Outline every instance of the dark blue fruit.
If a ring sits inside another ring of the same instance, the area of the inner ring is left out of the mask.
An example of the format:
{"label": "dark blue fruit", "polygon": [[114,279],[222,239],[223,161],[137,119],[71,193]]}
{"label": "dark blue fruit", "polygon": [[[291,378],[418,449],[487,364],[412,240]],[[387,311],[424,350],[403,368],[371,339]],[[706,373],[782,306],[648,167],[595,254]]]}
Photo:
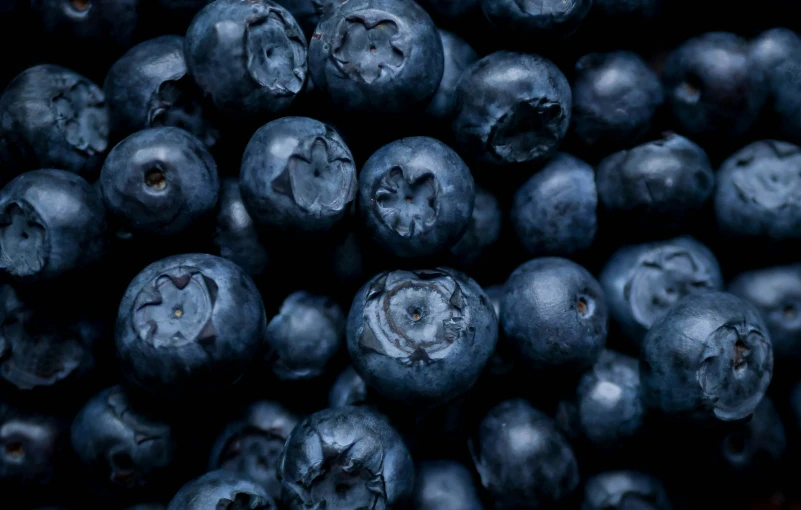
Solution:
{"label": "dark blue fruit", "polygon": [[63,454],[66,450],[64,445],[66,433],[63,424],[53,416],[21,409],[6,403],[0,403],[0,488],[21,495],[27,490],[40,490],[52,481],[62,466]]}
{"label": "dark blue fruit", "polygon": [[435,94],[431,100],[426,110],[427,114],[434,118],[450,120],[456,102],[456,89],[458,82],[465,70],[477,60],[478,56],[471,46],[459,36],[451,32],[440,29],[439,33],[442,44],[444,59],[444,68],[442,78]]}
{"label": "dark blue fruit", "polygon": [[269,253],[261,238],[254,221],[248,212],[242,200],[238,178],[228,178],[222,180],[221,184],[215,234],[213,240],[219,251],[220,256],[234,262],[241,267],[252,277],[260,276],[268,266],[270,258]]}
{"label": "dark blue fruit", "polygon": [[753,415],[749,421],[724,435],[718,444],[718,453],[731,474],[744,480],[752,480],[758,476],[775,475],[785,454],[787,446],[787,439],[784,426],[780,416],[770,399],[765,397],[756,408]]}
{"label": "dark blue fruit", "polygon": [[291,13],[305,33],[307,41],[314,32],[321,19],[332,11],[346,0],[276,0],[276,2],[284,7]]}
{"label": "dark blue fruit", "polygon": [[433,461],[424,461],[417,466],[415,486],[412,501],[412,507],[416,510],[484,510],[472,474],[467,468],[458,462],[449,460],[435,460]]}
{"label": "dark blue fruit", "polygon": [[277,507],[272,499],[255,481],[244,475],[223,470],[210,472],[184,485],[169,503],[167,510],[276,510]]}
{"label": "dark blue fruit", "polygon": [[588,13],[592,5],[592,0],[480,0],[481,8],[488,21],[504,35],[527,41],[534,39],[559,39],[572,34]]}
{"label": "dark blue fruit", "polygon": [[500,236],[503,217],[503,213],[495,196],[482,188],[475,186],[475,203],[467,229],[459,241],[450,248],[450,252],[455,258],[459,267],[476,267],[490,248],[497,242]]}
{"label": "dark blue fruit", "polygon": [[643,472],[629,470],[627,471],[613,471],[601,473],[591,477],[586,481],[584,491],[584,499],[580,510],[671,510],[672,507],[662,483],[657,479]]}
{"label": "dark blue fruit", "polygon": [[796,143],[801,143],[801,122],[798,117],[801,113],[801,100],[798,95],[801,90],[801,38],[794,32],[785,28],[774,28],[764,32],[751,43],[750,56],[757,66],[764,72],[768,85],[770,97],[769,104],[773,118],[777,123],[783,138]]}
{"label": "dark blue fruit", "polygon": [[368,394],[367,386],[364,381],[354,369],[352,366],[348,366],[337,378],[330,388],[328,403],[330,408],[339,408],[349,406],[355,406],[364,404],[367,400]]}

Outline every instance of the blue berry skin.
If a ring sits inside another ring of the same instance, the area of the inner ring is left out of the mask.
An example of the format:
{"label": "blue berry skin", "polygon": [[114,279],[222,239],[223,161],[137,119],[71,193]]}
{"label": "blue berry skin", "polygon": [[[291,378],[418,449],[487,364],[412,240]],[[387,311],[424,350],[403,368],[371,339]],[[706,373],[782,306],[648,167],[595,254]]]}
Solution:
{"label": "blue berry skin", "polygon": [[784,426],[780,416],[770,399],[765,396],[759,404],[750,420],[724,435],[717,445],[719,449],[718,454],[729,472],[737,479],[746,479],[750,481],[760,477],[766,478],[776,475],[787,447],[787,439]]}
{"label": "blue berry skin", "polygon": [[609,53],[592,53],[580,58],[576,64],[572,92],[573,97],[572,128],[578,139],[585,147],[609,152],[634,145],[650,128],[657,109],[663,102],[664,96],[660,79],[643,59],[635,53],[627,51],[617,51]]}
{"label": "blue berry skin", "polygon": [[263,303],[255,284],[240,267],[223,258],[204,254],[186,254],[168,257],[150,265],[140,272],[129,285],[120,304],[115,333],[117,353],[123,373],[129,382],[162,397],[175,397],[224,389],[238,381],[252,362],[259,358],[267,325]]}
{"label": "blue berry skin", "polygon": [[580,510],[671,510],[672,506],[662,483],[652,476],[642,472],[630,470],[623,471],[611,471],[598,474],[591,477],[586,481],[584,491],[584,499]]}
{"label": "blue berry skin", "polygon": [[411,456],[401,437],[383,416],[362,407],[345,407],[337,409],[326,409],[311,415],[295,427],[285,445],[280,463],[278,476],[283,488],[284,499],[289,510],[300,510],[310,508],[384,508],[388,510],[405,508],[412,494],[414,479],[414,468]]}
{"label": "blue berry skin", "polygon": [[245,149],[240,172],[240,186],[243,199],[253,219],[261,226],[299,232],[319,232],[328,230],[343,218],[357,191],[357,176],[352,154],[338,133],[327,124],[305,117],[283,117],[267,124],[256,131]]}
{"label": "blue berry skin", "polygon": [[436,460],[420,462],[416,470],[416,478],[412,506],[415,510],[484,510],[471,472],[464,466],[458,462],[449,460]]}
{"label": "blue berry skin", "polygon": [[160,236],[173,236],[186,232],[201,219],[212,213],[217,203],[220,185],[215,162],[203,143],[189,132],[176,127],[160,127],[139,131],[125,138],[110,151],[101,171],[99,183],[106,210],[127,232]]}
{"label": "blue berry skin", "polygon": [[431,405],[443,404],[464,393],[475,383],[495,349],[497,338],[497,321],[491,305],[483,290],[466,275],[447,268],[429,270],[384,272],[373,278],[360,289],[353,301],[347,322],[347,343],[353,366],[369,386],[390,400]]}
{"label": "blue berry skin", "polygon": [[309,53],[309,68],[315,86],[327,96],[332,105],[342,111],[381,113],[400,113],[423,108],[436,92],[442,78],[444,65],[443,48],[437,28],[425,10],[412,0],[348,0],[322,18],[310,40]]}
{"label": "blue berry skin", "polygon": [[479,0],[482,10],[489,23],[505,35],[524,40],[538,39],[558,40],[570,35],[574,32],[589,12],[592,5],[592,0]]}
{"label": "blue berry skin", "polygon": [[374,240],[386,250],[399,257],[423,257],[437,254],[451,247],[460,240],[469,225],[475,202],[475,185],[469,168],[451,148],[439,141],[429,137],[412,137],[395,141],[379,149],[367,160],[359,176],[359,208],[363,222]]}
{"label": "blue berry skin", "polygon": [[459,241],[450,248],[450,252],[454,257],[460,267],[472,268],[478,265],[490,249],[498,240],[500,236],[503,216],[499,203],[494,195],[480,187],[476,187],[474,208],[466,231]]}
{"label": "blue berry skin", "polygon": [[25,171],[43,168],[58,168],[88,177],[93,175],[102,163],[108,144],[108,116],[103,91],[87,78],[65,68],[53,65],[36,65],[17,75],[5,89],[0,97],[0,163],[3,169],[0,178],[5,181]]}
{"label": "blue berry skin", "polygon": [[512,204],[511,217],[518,239],[531,256],[567,256],[582,252],[591,246],[595,238],[598,226],[597,214],[598,198],[593,168],[582,160],[565,153],[559,153],[521,186],[516,191]]}
{"label": "blue berry skin", "polygon": [[801,265],[791,265],[770,267],[748,271],[738,275],[729,282],[727,291],[750,303],[758,309],[769,330],[773,348],[774,357],[777,362],[801,362]]}
{"label": "blue berry skin", "polygon": [[674,134],[668,134],[663,138],[612,154],[600,162],[597,168],[596,183],[600,202],[604,210],[629,224],[649,228],[676,228],[685,224],[712,196],[715,184],[715,178],[709,159],[703,149],[688,139]]}
{"label": "blue berry skin", "polygon": [[758,238],[781,241],[801,238],[801,156],[801,147],[785,142],[772,140],[761,140],[748,145],[731,156],[722,164],[718,174],[718,183],[714,198],[715,212],[720,232],[727,236]]}
{"label": "blue berry skin", "polygon": [[91,267],[101,261],[106,252],[107,244],[107,227],[104,208],[101,198],[93,186],[76,174],[60,170],[43,169],[26,172],[9,182],[0,192],[0,272],[24,283],[52,281],[71,272]]}
{"label": "blue berry skin", "polygon": [[153,491],[174,473],[178,447],[176,436],[171,424],[150,413],[148,409],[142,408],[141,402],[134,401],[120,385],[105,389],[92,397],[78,413],[72,424],[71,433],[72,446],[82,464],[98,481],[105,480],[120,489],[132,492]]}
{"label": "blue berry skin", "polygon": [[339,408],[349,406],[356,406],[366,404],[368,396],[368,389],[365,382],[350,364],[337,378],[330,388],[328,404],[330,408]]}
{"label": "blue berry skin", "polygon": [[268,0],[215,0],[200,11],[193,20],[186,34],[184,51],[189,74],[218,109],[233,117],[259,117],[280,112],[288,108],[305,85],[307,70],[306,64],[307,46],[306,40],[296,21],[286,9]]}
{"label": "blue berry skin", "polygon": [[4,453],[0,458],[0,488],[7,491],[15,491],[17,497],[30,491],[40,491],[51,483],[63,467],[63,457],[66,427],[57,417],[28,409],[19,407],[3,402],[0,406],[0,440]]}
{"label": "blue berry skin", "polygon": [[571,116],[572,96],[568,81],[556,65],[544,58],[537,55],[500,51],[482,58],[465,71],[458,83],[452,129],[462,152],[483,162],[497,165],[534,164],[541,163],[553,156],[567,131]]}
{"label": "blue berry skin", "polygon": [[109,111],[110,132],[113,139],[118,140],[142,129],[169,126],[185,129],[197,137],[208,147],[214,146],[219,136],[201,102],[201,94],[187,73],[184,55],[184,37],[167,35],[145,41],[133,47],[111,66],[104,82],[104,92]]}
{"label": "blue berry skin", "polygon": [[280,404],[269,401],[257,401],[248,406],[244,416],[228,425],[218,437],[212,448],[209,464],[209,471],[220,469],[246,476],[260,485],[274,501],[280,500],[281,486],[277,476],[279,460],[285,443],[291,432],[300,419]]}
{"label": "blue berry skin", "polygon": [[605,297],[600,285],[590,273],[581,266],[567,259],[552,257],[534,259],[519,266],[510,276],[506,283],[500,311],[500,321],[504,334],[525,363],[535,370],[559,370],[582,371],[595,363],[606,343],[609,314]]}
{"label": "blue berry skin", "polygon": [[713,253],[703,244],[687,235],[673,239],[620,247],[610,258],[598,277],[607,298],[612,318],[630,342],[638,347],[649,329],[673,307],[678,300],[691,293],[704,290],[723,290],[723,282],[720,267]]}
{"label": "blue berry skin", "polygon": [[773,369],[773,354],[768,331],[759,313],[752,305],[730,294],[716,291],[693,292],[684,297],[660,320],[651,327],[642,344],[640,370],[642,399],[647,408],[661,413],[665,416],[691,420],[700,423],[740,421],[749,417],[762,399],[771,380]]}
{"label": "blue berry skin", "polygon": [[469,442],[470,452],[484,488],[492,499],[496,510],[536,509],[549,507],[563,501],[577,488],[579,481],[578,467],[574,453],[569,444],[548,416],[532,407],[521,398],[502,402],[492,409],[482,420],[476,432]]}
{"label": "blue berry skin", "polygon": [[220,188],[219,205],[214,240],[221,256],[234,262],[242,268],[252,277],[257,277],[263,274],[269,264],[270,258],[269,252],[262,241],[254,221],[248,212],[241,197],[239,179],[230,177],[222,180]]}
{"label": "blue berry skin", "polygon": [[682,132],[692,137],[738,137],[746,134],[758,117],[768,97],[768,86],[763,74],[759,68],[749,56],[747,41],[733,34],[721,32],[711,32],[687,40],[669,55],[663,71],[663,82],[667,103]]}
{"label": "blue berry skin", "polygon": [[279,379],[292,381],[314,379],[326,374],[334,357],[345,344],[345,315],[336,303],[330,298],[303,292],[294,292],[284,301],[279,312],[268,324],[266,335],[267,352],[265,358],[269,367]]}
{"label": "blue berry skin", "polygon": [[451,32],[439,28],[439,35],[442,43],[444,59],[443,75],[438,88],[426,109],[426,114],[432,118],[450,120],[455,106],[456,96],[456,89],[458,82],[465,70],[477,60],[478,56],[469,43],[459,36]]}
{"label": "blue berry skin", "polygon": [[251,510],[274,510],[278,508],[271,497],[255,481],[244,475],[223,470],[216,470],[208,473],[184,485],[176,494],[167,506],[167,510],[235,510],[241,508]]}
{"label": "blue berry skin", "polygon": [[276,0],[276,2],[284,7],[291,13],[305,33],[307,41],[314,32],[321,19],[340,5],[346,0]]}

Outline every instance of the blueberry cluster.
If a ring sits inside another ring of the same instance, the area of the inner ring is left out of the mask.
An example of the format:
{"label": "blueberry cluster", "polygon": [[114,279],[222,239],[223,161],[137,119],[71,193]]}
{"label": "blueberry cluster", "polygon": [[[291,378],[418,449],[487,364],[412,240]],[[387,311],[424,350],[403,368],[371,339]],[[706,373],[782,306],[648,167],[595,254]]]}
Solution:
{"label": "blueberry cluster", "polygon": [[801,25],[792,0],[764,0],[756,5],[688,0],[0,0],[0,468],[0,510],[757,510],[801,508],[801,69]]}

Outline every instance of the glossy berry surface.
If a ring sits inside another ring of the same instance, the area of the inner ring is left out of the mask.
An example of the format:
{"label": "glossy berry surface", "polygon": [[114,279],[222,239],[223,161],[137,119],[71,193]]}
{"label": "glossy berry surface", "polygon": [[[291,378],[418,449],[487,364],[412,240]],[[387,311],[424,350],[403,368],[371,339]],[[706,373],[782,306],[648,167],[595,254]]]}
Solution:
{"label": "glossy berry surface", "polygon": [[29,411],[3,402],[0,406],[0,458],[0,487],[9,490],[17,490],[22,495],[31,490],[40,490],[51,482],[62,465],[66,451],[65,444],[66,428],[57,417]]}
{"label": "glossy berry surface", "polygon": [[458,82],[464,71],[478,59],[476,52],[463,38],[451,32],[440,29],[439,34],[443,49],[444,62],[443,73],[438,89],[428,105],[426,113],[434,118],[445,119],[449,120],[454,109]]}
{"label": "glossy berry surface", "polygon": [[612,471],[598,474],[586,480],[584,500],[581,507],[582,510],[616,510],[631,509],[654,510],[671,510],[672,507],[662,483],[654,477],[642,472],[627,470],[629,471]]}
{"label": "glossy berry surface", "polygon": [[168,505],[166,510],[204,510],[213,508],[217,510],[236,510],[240,509],[257,510],[273,510],[277,508],[274,502],[264,490],[252,480],[246,476],[222,470],[210,472],[188,483],[182,487]]}
{"label": "glossy berry surface", "polygon": [[438,460],[440,461],[425,461],[417,466],[415,487],[412,502],[412,507],[421,510],[483,510],[485,506],[482,505],[472,473],[463,465],[454,461]]}
{"label": "glossy berry surface", "polygon": [[337,408],[349,406],[355,406],[363,404],[367,401],[368,395],[368,388],[364,381],[351,365],[349,366],[338,375],[330,390],[328,404],[330,408]]}
{"label": "glossy berry surface", "polygon": [[592,0],[480,0],[482,10],[492,26],[505,33],[511,33],[518,38],[557,39],[571,34],[589,12],[592,5]]}

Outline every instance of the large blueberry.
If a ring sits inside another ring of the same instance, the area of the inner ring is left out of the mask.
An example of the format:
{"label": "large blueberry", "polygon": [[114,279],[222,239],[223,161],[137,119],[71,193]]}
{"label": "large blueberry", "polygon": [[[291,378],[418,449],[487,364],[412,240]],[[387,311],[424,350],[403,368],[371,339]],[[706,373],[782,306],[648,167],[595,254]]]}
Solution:
{"label": "large blueberry", "polygon": [[453,246],[461,238],[468,226],[474,206],[475,190],[473,178],[469,168],[453,150],[438,140],[426,137],[412,137],[393,142],[379,149],[367,160],[359,176],[359,207],[363,221],[375,241],[391,253],[403,257],[419,257],[437,254]]}
{"label": "large blueberry", "polygon": [[412,500],[412,507],[416,510],[484,510],[471,472],[463,465],[458,462],[449,460],[436,460],[434,461],[425,461],[419,464],[416,470],[415,488]]}
{"label": "large blueberry", "polygon": [[311,38],[309,49],[309,67],[315,86],[324,92],[335,107],[347,111],[368,111],[372,113],[398,113],[425,106],[437,90],[443,74],[444,61],[442,44],[436,27],[425,10],[412,0],[348,0],[323,17]]}
{"label": "large blueberry", "polygon": [[185,47],[186,64],[190,75],[219,110],[236,117],[256,117],[285,110],[305,86],[307,44],[304,36],[296,21],[286,9],[269,0],[215,0],[200,11],[193,20],[186,34]]}
{"label": "large blueberry", "polygon": [[714,255],[705,245],[690,237],[683,236],[675,239],[620,247],[609,259],[600,274],[599,279],[608,301],[612,317],[631,342],[638,346],[652,325],[669,311],[677,301],[686,295],[699,290],[722,290],[723,282],[720,268]]}
{"label": "large blueberry", "polygon": [[329,394],[329,407],[334,408],[361,405],[367,401],[368,395],[368,390],[364,381],[350,364],[337,378],[331,386]]}
{"label": "large blueberry", "polygon": [[594,364],[606,343],[609,313],[602,288],[589,272],[581,266],[567,259],[552,257],[544,257],[531,260],[518,267],[510,276],[506,283],[500,311],[500,322],[507,339],[525,362],[535,369],[582,370]]}
{"label": "large blueberry", "polygon": [[773,367],[773,354],[768,331],[758,311],[750,304],[730,294],[716,291],[693,292],[684,297],[660,320],[651,327],[642,344],[641,363],[641,394],[646,407],[669,416],[692,419],[698,421],[732,421],[745,419],[751,415],[763,397],[772,377]]}
{"label": "large blueberry", "polygon": [[234,262],[244,269],[250,276],[255,277],[260,276],[267,268],[270,258],[268,252],[253,220],[246,208],[242,199],[238,179],[230,177],[222,180],[221,184],[215,234],[213,240],[218,249],[221,256]]}
{"label": "large blueberry", "polygon": [[508,510],[537,509],[553,506],[566,498],[577,488],[579,481],[578,467],[574,453],[566,439],[557,429],[553,420],[520,398],[501,402],[484,417],[469,444],[474,464],[480,476],[482,485],[492,498],[495,510]]}
{"label": "large blueberry", "polygon": [[458,82],[465,70],[477,60],[478,56],[469,43],[459,36],[451,32],[440,29],[439,31],[444,53],[444,71],[438,89],[428,105],[426,113],[432,117],[442,119],[450,119],[455,106],[456,90]]}
{"label": "large blueberry", "polygon": [[518,188],[512,204],[511,219],[520,242],[532,256],[568,256],[585,250],[593,243],[597,229],[597,207],[598,201],[594,169],[582,160],[565,153],[558,153],[546,166]]}
{"label": "large blueberry", "polygon": [[225,388],[238,381],[249,366],[261,353],[266,326],[266,317],[261,297],[253,281],[239,266],[223,258],[204,254],[188,254],[168,257],[150,265],[140,272],[129,285],[119,307],[115,332],[117,353],[124,374],[129,381],[160,396],[178,396],[184,393],[196,394]]}
{"label": "large blueberry", "polygon": [[531,39],[559,39],[572,34],[589,12],[592,5],[592,0],[480,0],[482,11],[490,23],[502,33],[530,43]]}
{"label": "large blueberry", "polygon": [[276,510],[277,506],[267,492],[253,480],[245,475],[224,470],[216,470],[208,473],[185,484],[176,494],[168,505],[167,510]]}
{"label": "large blueberry", "polygon": [[584,490],[584,499],[580,510],[671,510],[672,507],[662,483],[657,478],[642,472],[630,470],[626,471],[610,471],[594,475],[587,480]]}
{"label": "large blueberry", "polygon": [[278,475],[283,487],[284,498],[290,510],[313,508],[352,509],[366,508],[403,509],[413,493],[414,469],[411,457],[401,437],[383,416],[362,407],[345,407],[337,409],[326,409],[304,419],[292,432],[284,447]]}
{"label": "large blueberry", "polygon": [[51,65],[38,65],[25,70],[13,79],[0,96],[0,161],[2,165],[2,180],[7,180],[24,171],[43,168],[57,168],[87,176],[92,175],[102,163],[108,143],[108,115],[102,90],[87,78],[62,67]]}
{"label": "large blueberry", "polygon": [[327,230],[344,217],[349,205],[356,197],[357,179],[353,156],[338,133],[327,124],[305,117],[284,117],[266,124],[255,132],[245,150],[240,171],[240,185],[243,199],[253,219],[262,226],[291,231],[316,232]]}
{"label": "large blueberry", "polygon": [[464,72],[457,86],[453,125],[454,134],[463,151],[484,162],[502,165],[544,162],[554,154],[567,131],[571,116],[572,98],[569,83],[558,67],[548,60],[537,55],[500,51],[482,58]]}
{"label": "large blueberry", "polygon": [[66,427],[56,417],[20,408],[4,403],[0,403],[0,488],[20,494],[21,490],[33,489],[40,490],[52,481],[62,466],[63,455],[66,451],[64,447]]}
{"label": "large blueberry", "polygon": [[474,208],[466,231],[458,242],[449,249],[460,266],[469,267],[474,267],[478,265],[488,249],[494,245],[500,237],[503,215],[497,199],[491,192],[476,186]]}
{"label": "large blueberry", "polygon": [[24,282],[53,280],[75,270],[89,267],[99,262],[106,252],[106,242],[107,224],[102,200],[96,189],[80,176],[66,171],[45,169],[27,172],[17,177],[0,190],[0,272]]}

